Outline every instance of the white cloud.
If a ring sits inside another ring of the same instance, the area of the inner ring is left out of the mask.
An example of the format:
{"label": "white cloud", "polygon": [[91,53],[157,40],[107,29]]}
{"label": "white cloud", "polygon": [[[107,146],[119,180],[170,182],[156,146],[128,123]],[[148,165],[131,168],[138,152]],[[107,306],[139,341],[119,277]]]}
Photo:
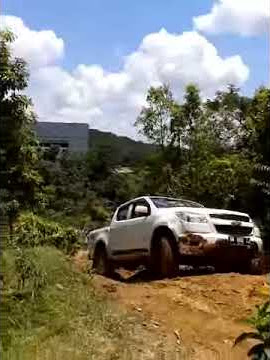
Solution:
{"label": "white cloud", "polygon": [[38,31],[30,30],[24,23],[21,18],[13,16],[1,16],[1,28],[8,28],[12,30],[16,36],[16,39],[13,46],[14,51],[14,55],[22,57],[29,63],[31,67],[36,68],[53,64],[57,61],[61,59],[64,53],[64,43],[62,39],[57,37],[54,32],[50,30],[46,30]]}
{"label": "white cloud", "polygon": [[217,0],[211,9],[210,13],[193,18],[193,21],[195,29],[208,33],[212,33],[216,34],[221,33],[238,33],[242,35],[255,35],[269,31],[270,23],[270,0]]}
{"label": "white cloud", "polygon": [[[13,28],[12,23],[20,28],[17,41],[14,45],[14,51],[16,55],[23,56],[29,61],[32,68],[28,93],[32,96],[40,120],[74,122],[87,122],[92,127],[136,137],[136,131],[133,124],[145,100],[147,89],[152,85],[159,85],[164,82],[170,84],[176,97],[181,99],[185,86],[191,82],[197,83],[201,90],[203,96],[213,96],[216,90],[223,88],[230,82],[240,87],[248,78],[249,71],[239,55],[223,58],[219,56],[216,48],[205,37],[194,31],[177,34],[168,33],[165,29],[145,36],[137,50],[125,57],[123,68],[117,72],[108,72],[102,66],[96,65],[79,64],[73,71],[69,72],[60,66],[59,60],[63,54],[63,42],[51,31],[34,31],[27,28],[19,18],[11,17],[3,17],[8,18],[10,27]],[[35,46],[31,40],[35,36]]]}

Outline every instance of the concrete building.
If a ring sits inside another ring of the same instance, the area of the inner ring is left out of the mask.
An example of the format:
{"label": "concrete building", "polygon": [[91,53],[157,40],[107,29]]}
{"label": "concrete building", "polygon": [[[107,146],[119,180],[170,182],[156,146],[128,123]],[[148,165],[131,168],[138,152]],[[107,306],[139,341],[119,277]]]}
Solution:
{"label": "concrete building", "polygon": [[59,146],[60,152],[67,151],[71,153],[86,153],[88,149],[88,137],[89,135],[88,124],[82,123],[70,123],[48,122],[36,122],[35,129],[40,142],[42,147],[47,148],[54,146]]}

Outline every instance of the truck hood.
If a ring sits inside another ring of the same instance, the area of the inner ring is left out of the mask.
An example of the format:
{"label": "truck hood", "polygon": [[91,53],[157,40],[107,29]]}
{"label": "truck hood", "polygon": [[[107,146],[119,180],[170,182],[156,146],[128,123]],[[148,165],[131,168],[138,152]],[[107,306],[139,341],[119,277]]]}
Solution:
{"label": "truck hood", "polygon": [[229,214],[234,215],[245,216],[249,217],[250,216],[246,213],[235,211],[223,209],[209,208],[200,208],[200,209],[205,211],[201,213],[210,214]]}
{"label": "truck hood", "polygon": [[173,212],[186,212],[199,214],[212,215],[223,215],[221,214],[244,216],[250,219],[249,215],[246,213],[235,211],[223,209],[208,208],[202,207],[196,207],[198,208],[192,207],[173,207],[175,208],[158,209],[161,211],[168,212],[166,211]]}

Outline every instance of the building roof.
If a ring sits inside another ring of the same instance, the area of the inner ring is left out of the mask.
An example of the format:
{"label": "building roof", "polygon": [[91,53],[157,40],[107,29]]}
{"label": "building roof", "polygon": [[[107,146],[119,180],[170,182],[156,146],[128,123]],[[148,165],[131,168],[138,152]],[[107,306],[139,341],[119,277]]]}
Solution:
{"label": "building roof", "polygon": [[36,131],[39,137],[44,138],[69,138],[80,137],[78,138],[84,137],[88,137],[88,124],[82,123],[71,123],[49,122],[37,122],[35,126]]}
{"label": "building roof", "polygon": [[74,152],[86,153],[88,150],[88,141],[89,133],[88,124],[82,123],[71,123],[49,122],[37,122],[35,125],[36,132],[41,144],[64,145],[68,148],[69,151]]}

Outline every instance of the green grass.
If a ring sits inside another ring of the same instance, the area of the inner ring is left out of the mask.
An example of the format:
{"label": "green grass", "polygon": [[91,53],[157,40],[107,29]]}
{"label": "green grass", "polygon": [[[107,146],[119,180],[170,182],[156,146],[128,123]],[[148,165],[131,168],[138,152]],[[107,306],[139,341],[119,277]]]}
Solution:
{"label": "green grass", "polygon": [[[24,258],[31,259],[34,271],[30,278],[26,278],[24,288],[18,288],[20,273],[16,260],[17,254],[15,250],[8,250],[3,253],[1,266],[4,270],[4,288],[2,292],[1,313],[2,332],[1,337],[1,347],[2,359],[78,359],[82,360],[87,359],[144,359],[159,358],[159,351],[164,352],[164,339],[160,339],[149,332],[142,326],[141,319],[132,317],[94,292],[90,276],[79,272],[74,269],[69,258],[56,248],[46,247],[37,247],[24,250]],[[33,281],[33,276],[41,276],[43,280],[35,292],[32,291],[37,282]]]}

